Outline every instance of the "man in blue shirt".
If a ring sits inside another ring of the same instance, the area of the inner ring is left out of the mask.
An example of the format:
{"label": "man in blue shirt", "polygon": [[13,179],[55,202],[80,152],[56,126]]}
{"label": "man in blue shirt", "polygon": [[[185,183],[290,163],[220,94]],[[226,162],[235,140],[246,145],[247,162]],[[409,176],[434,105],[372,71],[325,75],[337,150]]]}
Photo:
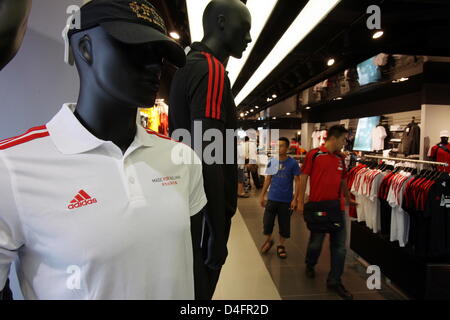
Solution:
{"label": "man in blue shirt", "polygon": [[[265,207],[264,217],[263,221],[264,225],[264,234],[267,238],[261,249],[261,253],[267,253],[274,244],[272,237],[273,229],[276,215],[278,219],[280,238],[280,243],[277,247],[277,254],[279,258],[284,259],[288,257],[284,245],[286,239],[290,238],[290,221],[292,212],[297,209],[297,200],[299,193],[299,186],[300,168],[297,162],[287,155],[289,147],[289,140],[282,136],[279,140],[279,159],[273,158],[270,160],[266,170],[266,177],[261,195],[259,200],[262,207]],[[265,196],[270,185],[268,201],[265,200]],[[293,183],[295,179],[295,196],[293,196]]]}

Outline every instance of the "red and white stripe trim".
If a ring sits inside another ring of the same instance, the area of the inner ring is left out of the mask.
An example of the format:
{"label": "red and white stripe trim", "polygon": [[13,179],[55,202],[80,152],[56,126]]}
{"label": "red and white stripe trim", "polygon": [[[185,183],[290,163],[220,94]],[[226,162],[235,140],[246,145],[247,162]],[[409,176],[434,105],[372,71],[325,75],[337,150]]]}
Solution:
{"label": "red and white stripe trim", "polygon": [[44,126],[40,126],[29,129],[28,131],[21,135],[14,137],[6,139],[0,141],[0,150],[4,150],[36,139],[49,136],[49,133],[45,125]]}

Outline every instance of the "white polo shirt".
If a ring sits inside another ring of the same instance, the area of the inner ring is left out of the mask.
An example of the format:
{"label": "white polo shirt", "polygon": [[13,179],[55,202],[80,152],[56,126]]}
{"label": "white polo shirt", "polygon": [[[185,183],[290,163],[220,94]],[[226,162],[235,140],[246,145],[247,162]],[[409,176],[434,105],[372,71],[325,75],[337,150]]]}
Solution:
{"label": "white polo shirt", "polygon": [[25,299],[194,299],[193,260],[190,227],[190,216],[197,214],[207,203],[203,187],[201,162],[188,146],[181,146],[196,159],[195,164],[174,164],[171,160],[172,147],[182,145],[139,126],[136,137],[125,154],[113,143],[98,139],[83,127],[73,114],[75,106],[66,104],[46,126],[30,129],[26,134],[0,142],[0,290],[4,285],[12,262],[18,257],[18,277]]}

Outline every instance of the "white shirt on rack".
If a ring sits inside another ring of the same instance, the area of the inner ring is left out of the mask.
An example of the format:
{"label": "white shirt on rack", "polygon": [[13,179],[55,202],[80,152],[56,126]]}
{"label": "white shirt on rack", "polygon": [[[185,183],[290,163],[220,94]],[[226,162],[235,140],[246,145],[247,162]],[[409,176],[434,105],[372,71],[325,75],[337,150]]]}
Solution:
{"label": "white shirt on rack", "polygon": [[387,134],[385,128],[382,126],[376,126],[372,131],[372,150],[374,151],[383,150],[384,148],[384,140],[387,136]]}

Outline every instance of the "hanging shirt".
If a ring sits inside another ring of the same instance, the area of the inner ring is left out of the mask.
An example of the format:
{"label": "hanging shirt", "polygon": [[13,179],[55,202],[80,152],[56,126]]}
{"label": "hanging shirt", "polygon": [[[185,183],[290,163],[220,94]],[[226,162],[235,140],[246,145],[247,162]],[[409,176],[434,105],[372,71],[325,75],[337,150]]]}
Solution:
{"label": "hanging shirt", "polygon": [[372,150],[375,151],[383,150],[384,148],[384,141],[387,136],[387,134],[385,128],[382,126],[376,126],[372,131]]}
{"label": "hanging shirt", "polygon": [[403,247],[407,244],[409,235],[409,216],[402,208],[403,194],[408,181],[412,178],[410,173],[401,172],[396,175],[391,185],[387,198],[388,203],[392,207],[391,220],[391,224],[390,241],[399,241],[399,246]]}
{"label": "hanging shirt", "polygon": [[312,148],[314,149],[319,147],[320,145],[321,139],[321,135],[320,131],[314,131],[312,134]]}

